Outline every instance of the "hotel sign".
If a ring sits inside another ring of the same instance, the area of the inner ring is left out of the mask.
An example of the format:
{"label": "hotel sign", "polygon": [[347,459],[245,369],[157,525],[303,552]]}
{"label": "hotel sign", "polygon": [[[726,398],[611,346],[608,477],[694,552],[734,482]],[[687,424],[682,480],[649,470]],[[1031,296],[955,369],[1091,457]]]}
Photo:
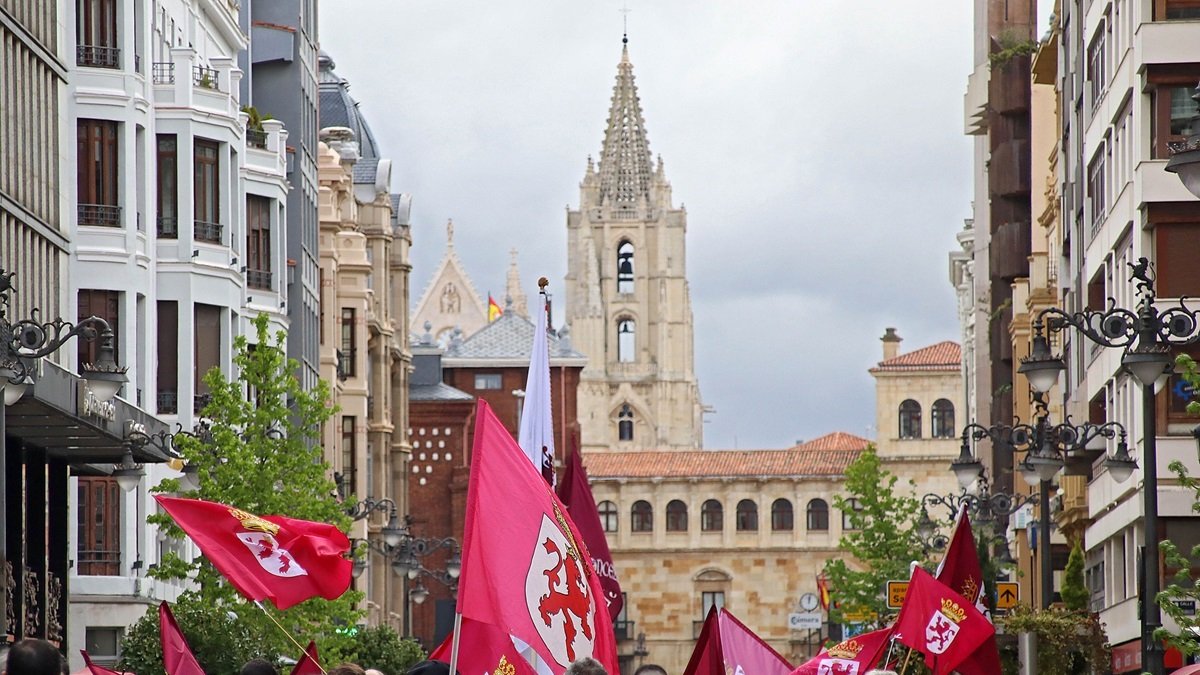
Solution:
{"label": "hotel sign", "polygon": [[80,416],[93,418],[111,422],[115,422],[117,417],[117,405],[111,401],[105,402],[101,401],[84,383],[79,386],[79,399],[78,408]]}

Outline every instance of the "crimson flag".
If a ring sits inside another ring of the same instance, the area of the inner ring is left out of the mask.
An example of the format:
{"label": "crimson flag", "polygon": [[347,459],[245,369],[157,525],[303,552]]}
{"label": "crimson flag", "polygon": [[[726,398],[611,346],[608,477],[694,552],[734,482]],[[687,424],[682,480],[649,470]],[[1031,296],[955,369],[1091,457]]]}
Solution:
{"label": "crimson flag", "polygon": [[[460,622],[459,632],[460,648],[456,669],[460,673],[500,673],[510,675],[536,675],[530,664],[524,659],[508,634],[492,625],[464,618]],[[450,663],[453,637],[453,632],[430,654],[429,659]]]}
{"label": "crimson flag", "polygon": [[160,635],[163,654],[164,669],[167,675],[205,675],[204,671],[198,663],[176,621],[166,601],[160,604],[159,612],[160,620]]}
{"label": "crimson flag", "polygon": [[884,655],[894,632],[894,627],[888,627],[852,637],[823,649],[812,659],[800,665],[790,675],[862,675],[875,667]]}
{"label": "crimson flag", "polygon": [[[960,508],[948,547],[938,567],[936,579],[956,591],[969,601],[973,602],[980,611],[986,614],[987,608],[984,599],[984,582],[975,541],[969,518],[965,508]],[[962,675],[996,675],[1002,671],[998,648],[993,634],[956,669]]]}
{"label": "crimson flag", "polygon": [[622,610],[624,600],[613,560],[599,516],[597,506],[589,484],[587,475],[582,463],[580,451],[576,445],[568,458],[561,483],[557,486],[558,496],[567,508],[569,514],[582,536],[584,544],[592,555],[592,564],[600,580],[610,617],[615,620]]}
{"label": "crimson flag", "polygon": [[969,601],[919,567],[914,567],[907,594],[895,625],[898,641],[924,654],[926,663],[933,671],[934,675],[944,675],[953,671],[994,633],[994,626]]}
{"label": "crimson flag", "polygon": [[611,674],[619,671],[612,623],[603,604],[603,588],[590,562],[592,558],[566,509],[484,400],[480,399],[477,406],[457,607],[463,618],[489,624],[529,645],[552,674],[560,675],[570,663],[587,655],[599,660]]}
{"label": "crimson flag", "polygon": [[729,674],[776,675],[789,675],[793,668],[780,654],[726,610],[713,606],[706,617],[701,634],[683,675],[725,675]]}
{"label": "crimson flag", "polygon": [[290,675],[324,675],[325,671],[322,670],[319,664],[319,658],[315,641],[310,640],[304,652],[291,671]]}
{"label": "crimson flag", "polygon": [[80,650],[86,669],[93,675],[127,675],[119,671],[115,671],[93,663],[89,655],[86,650]]}
{"label": "crimson flag", "polygon": [[345,556],[351,546],[345,534],[332,525],[277,516],[257,516],[236,508],[212,502],[155,495],[155,499],[193,540],[212,564],[240,593],[254,601],[270,599],[281,611],[316,596],[332,600],[341,596],[349,587],[352,575],[352,562]]}
{"label": "crimson flag", "polygon": [[692,654],[684,671],[683,675],[726,675],[721,657],[718,621],[718,608],[713,604],[707,614]]}

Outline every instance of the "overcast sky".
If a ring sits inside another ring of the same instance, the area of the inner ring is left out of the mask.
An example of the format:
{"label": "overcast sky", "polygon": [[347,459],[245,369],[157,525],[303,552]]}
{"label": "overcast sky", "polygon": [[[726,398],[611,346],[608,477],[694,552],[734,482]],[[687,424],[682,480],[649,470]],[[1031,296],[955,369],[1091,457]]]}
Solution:
{"label": "overcast sky", "polygon": [[[629,1],[628,42],[653,154],[662,155],[676,201],[688,208],[688,273],[695,317],[696,367],[704,401],[717,409],[704,427],[707,448],[779,448],[837,430],[875,437],[874,384],[867,370],[880,359],[883,328],[896,326],[905,352],[960,335],[947,257],[970,210],[970,141],[963,133],[963,95],[971,64],[971,4],[963,0],[898,3],[892,0]],[[413,194],[412,300],[419,298],[444,250],[446,219],[454,218],[456,247],[479,291],[502,297],[510,248],[516,247],[527,293],[534,294],[537,276],[546,275],[560,294],[566,269],[566,206],[577,207],[586,158],[599,153],[621,46],[622,2],[543,0],[326,0],[321,3],[320,40],[363,108],[385,155],[394,158],[394,189]]]}

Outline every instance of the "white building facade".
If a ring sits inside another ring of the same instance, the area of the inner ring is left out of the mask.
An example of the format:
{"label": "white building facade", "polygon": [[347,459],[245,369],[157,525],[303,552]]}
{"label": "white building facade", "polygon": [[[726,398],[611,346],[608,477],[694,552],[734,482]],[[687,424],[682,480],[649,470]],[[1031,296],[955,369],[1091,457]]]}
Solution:
{"label": "white building facade", "polygon": [[[186,429],[192,429],[206,390],[201,378],[213,366],[232,373],[232,338],[249,333],[250,318],[265,312],[274,331],[287,329],[286,202],[287,132],[279,121],[261,121],[241,108],[237,58],[248,42],[238,25],[238,3],[221,0],[80,0],[65,7],[67,54],[75,53],[65,106],[76,143],[63,146],[79,167],[76,181],[65,180],[75,240],[69,314],[103,316],[115,327],[119,362],[130,367],[123,397]],[[117,658],[121,633],[157,601],[173,598],[180,589],[145,578],[167,544],[143,523],[153,504],[147,489],[175,472],[164,466],[150,468],[138,488],[126,494],[107,476],[76,476],[71,522],[80,523],[71,540],[71,645],[85,647],[100,662]]]}

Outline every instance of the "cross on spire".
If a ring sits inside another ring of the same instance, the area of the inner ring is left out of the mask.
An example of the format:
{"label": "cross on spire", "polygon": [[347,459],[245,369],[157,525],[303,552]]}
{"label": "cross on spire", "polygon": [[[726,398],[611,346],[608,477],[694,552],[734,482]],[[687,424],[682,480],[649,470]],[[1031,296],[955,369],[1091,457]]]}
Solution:
{"label": "cross on spire", "polygon": [[628,8],[627,1],[623,1],[622,7],[619,11],[623,14],[623,37],[622,41],[624,45],[628,43],[627,31],[628,15],[632,10]]}

